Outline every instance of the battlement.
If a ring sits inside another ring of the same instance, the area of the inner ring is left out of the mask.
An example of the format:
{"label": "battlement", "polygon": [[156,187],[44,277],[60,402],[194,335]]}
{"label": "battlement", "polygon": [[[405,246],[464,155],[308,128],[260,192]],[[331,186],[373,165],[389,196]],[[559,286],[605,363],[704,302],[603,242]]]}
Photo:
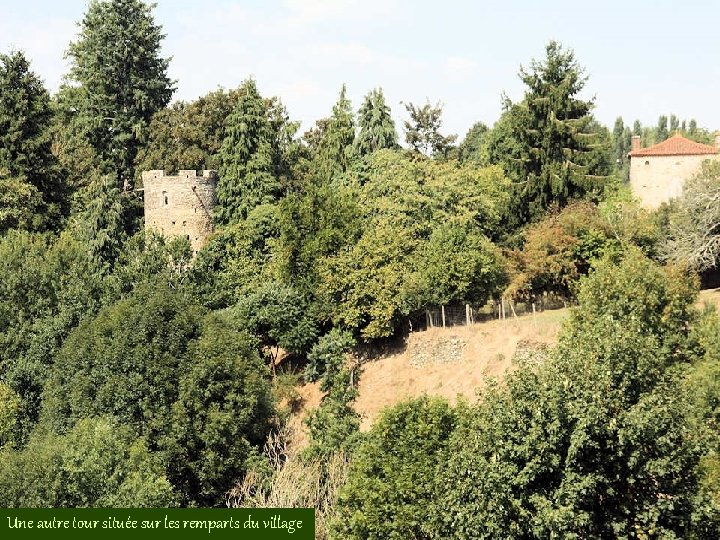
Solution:
{"label": "battlement", "polygon": [[155,230],[166,236],[185,236],[190,242],[194,251],[198,251],[213,231],[212,211],[216,202],[215,188],[217,181],[216,170],[205,170],[198,174],[196,170],[180,170],[177,175],[166,175],[164,170],[142,171],[144,190],[145,228]]}
{"label": "battlement", "polygon": [[160,179],[174,181],[205,179],[207,181],[217,181],[217,171],[210,169],[200,171],[200,175],[197,170],[179,170],[177,175],[166,175],[164,170],[155,170],[143,171],[142,174],[143,183],[155,181]]}

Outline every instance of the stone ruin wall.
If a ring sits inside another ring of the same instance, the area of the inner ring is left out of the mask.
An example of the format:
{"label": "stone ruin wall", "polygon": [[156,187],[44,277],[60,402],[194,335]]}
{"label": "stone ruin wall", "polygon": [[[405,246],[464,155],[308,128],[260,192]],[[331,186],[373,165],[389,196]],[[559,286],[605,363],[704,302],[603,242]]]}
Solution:
{"label": "stone ruin wall", "polygon": [[216,202],[215,192],[217,180],[216,172],[212,170],[203,170],[199,176],[195,170],[180,170],[177,176],[166,176],[163,170],[143,171],[145,229],[157,231],[167,237],[183,236],[188,238],[194,252],[199,251],[205,243],[213,230],[212,212]]}

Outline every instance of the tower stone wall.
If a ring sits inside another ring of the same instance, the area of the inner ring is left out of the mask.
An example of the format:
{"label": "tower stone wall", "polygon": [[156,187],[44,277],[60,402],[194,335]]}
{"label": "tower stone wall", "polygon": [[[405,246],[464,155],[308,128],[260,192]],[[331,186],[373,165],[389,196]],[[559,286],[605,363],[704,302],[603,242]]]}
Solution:
{"label": "tower stone wall", "polygon": [[195,170],[180,170],[176,176],[165,175],[164,170],[152,170],[142,172],[144,188],[144,210],[146,230],[154,230],[168,237],[183,236],[188,238],[194,252],[202,248],[213,229],[212,213],[216,202],[216,188],[217,178],[215,170],[204,170],[199,176]]}

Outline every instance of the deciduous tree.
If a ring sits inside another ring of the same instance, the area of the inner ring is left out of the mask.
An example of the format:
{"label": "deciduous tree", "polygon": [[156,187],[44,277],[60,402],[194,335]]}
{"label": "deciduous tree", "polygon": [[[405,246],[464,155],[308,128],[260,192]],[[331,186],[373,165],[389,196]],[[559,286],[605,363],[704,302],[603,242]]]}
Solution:
{"label": "deciduous tree", "polygon": [[409,120],[404,121],[405,135],[406,141],[414,150],[427,156],[435,156],[444,157],[457,139],[457,135],[444,136],[439,132],[442,125],[442,105],[438,102],[433,107],[428,100],[422,107],[409,103],[405,104],[405,108],[410,116]]}

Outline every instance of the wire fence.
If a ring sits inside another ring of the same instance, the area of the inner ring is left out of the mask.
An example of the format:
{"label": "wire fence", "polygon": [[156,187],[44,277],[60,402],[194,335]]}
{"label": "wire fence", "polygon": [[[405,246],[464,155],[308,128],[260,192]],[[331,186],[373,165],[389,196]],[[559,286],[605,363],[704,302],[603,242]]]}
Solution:
{"label": "wire fence", "polygon": [[547,309],[555,309],[568,306],[568,299],[552,294],[547,294],[539,297],[534,301],[520,302],[504,299],[492,299],[482,306],[467,304],[454,304],[427,309],[424,313],[418,313],[409,319],[409,331],[415,331],[425,330],[429,328],[443,327],[471,326],[476,323],[496,319],[502,320],[543,311]]}

